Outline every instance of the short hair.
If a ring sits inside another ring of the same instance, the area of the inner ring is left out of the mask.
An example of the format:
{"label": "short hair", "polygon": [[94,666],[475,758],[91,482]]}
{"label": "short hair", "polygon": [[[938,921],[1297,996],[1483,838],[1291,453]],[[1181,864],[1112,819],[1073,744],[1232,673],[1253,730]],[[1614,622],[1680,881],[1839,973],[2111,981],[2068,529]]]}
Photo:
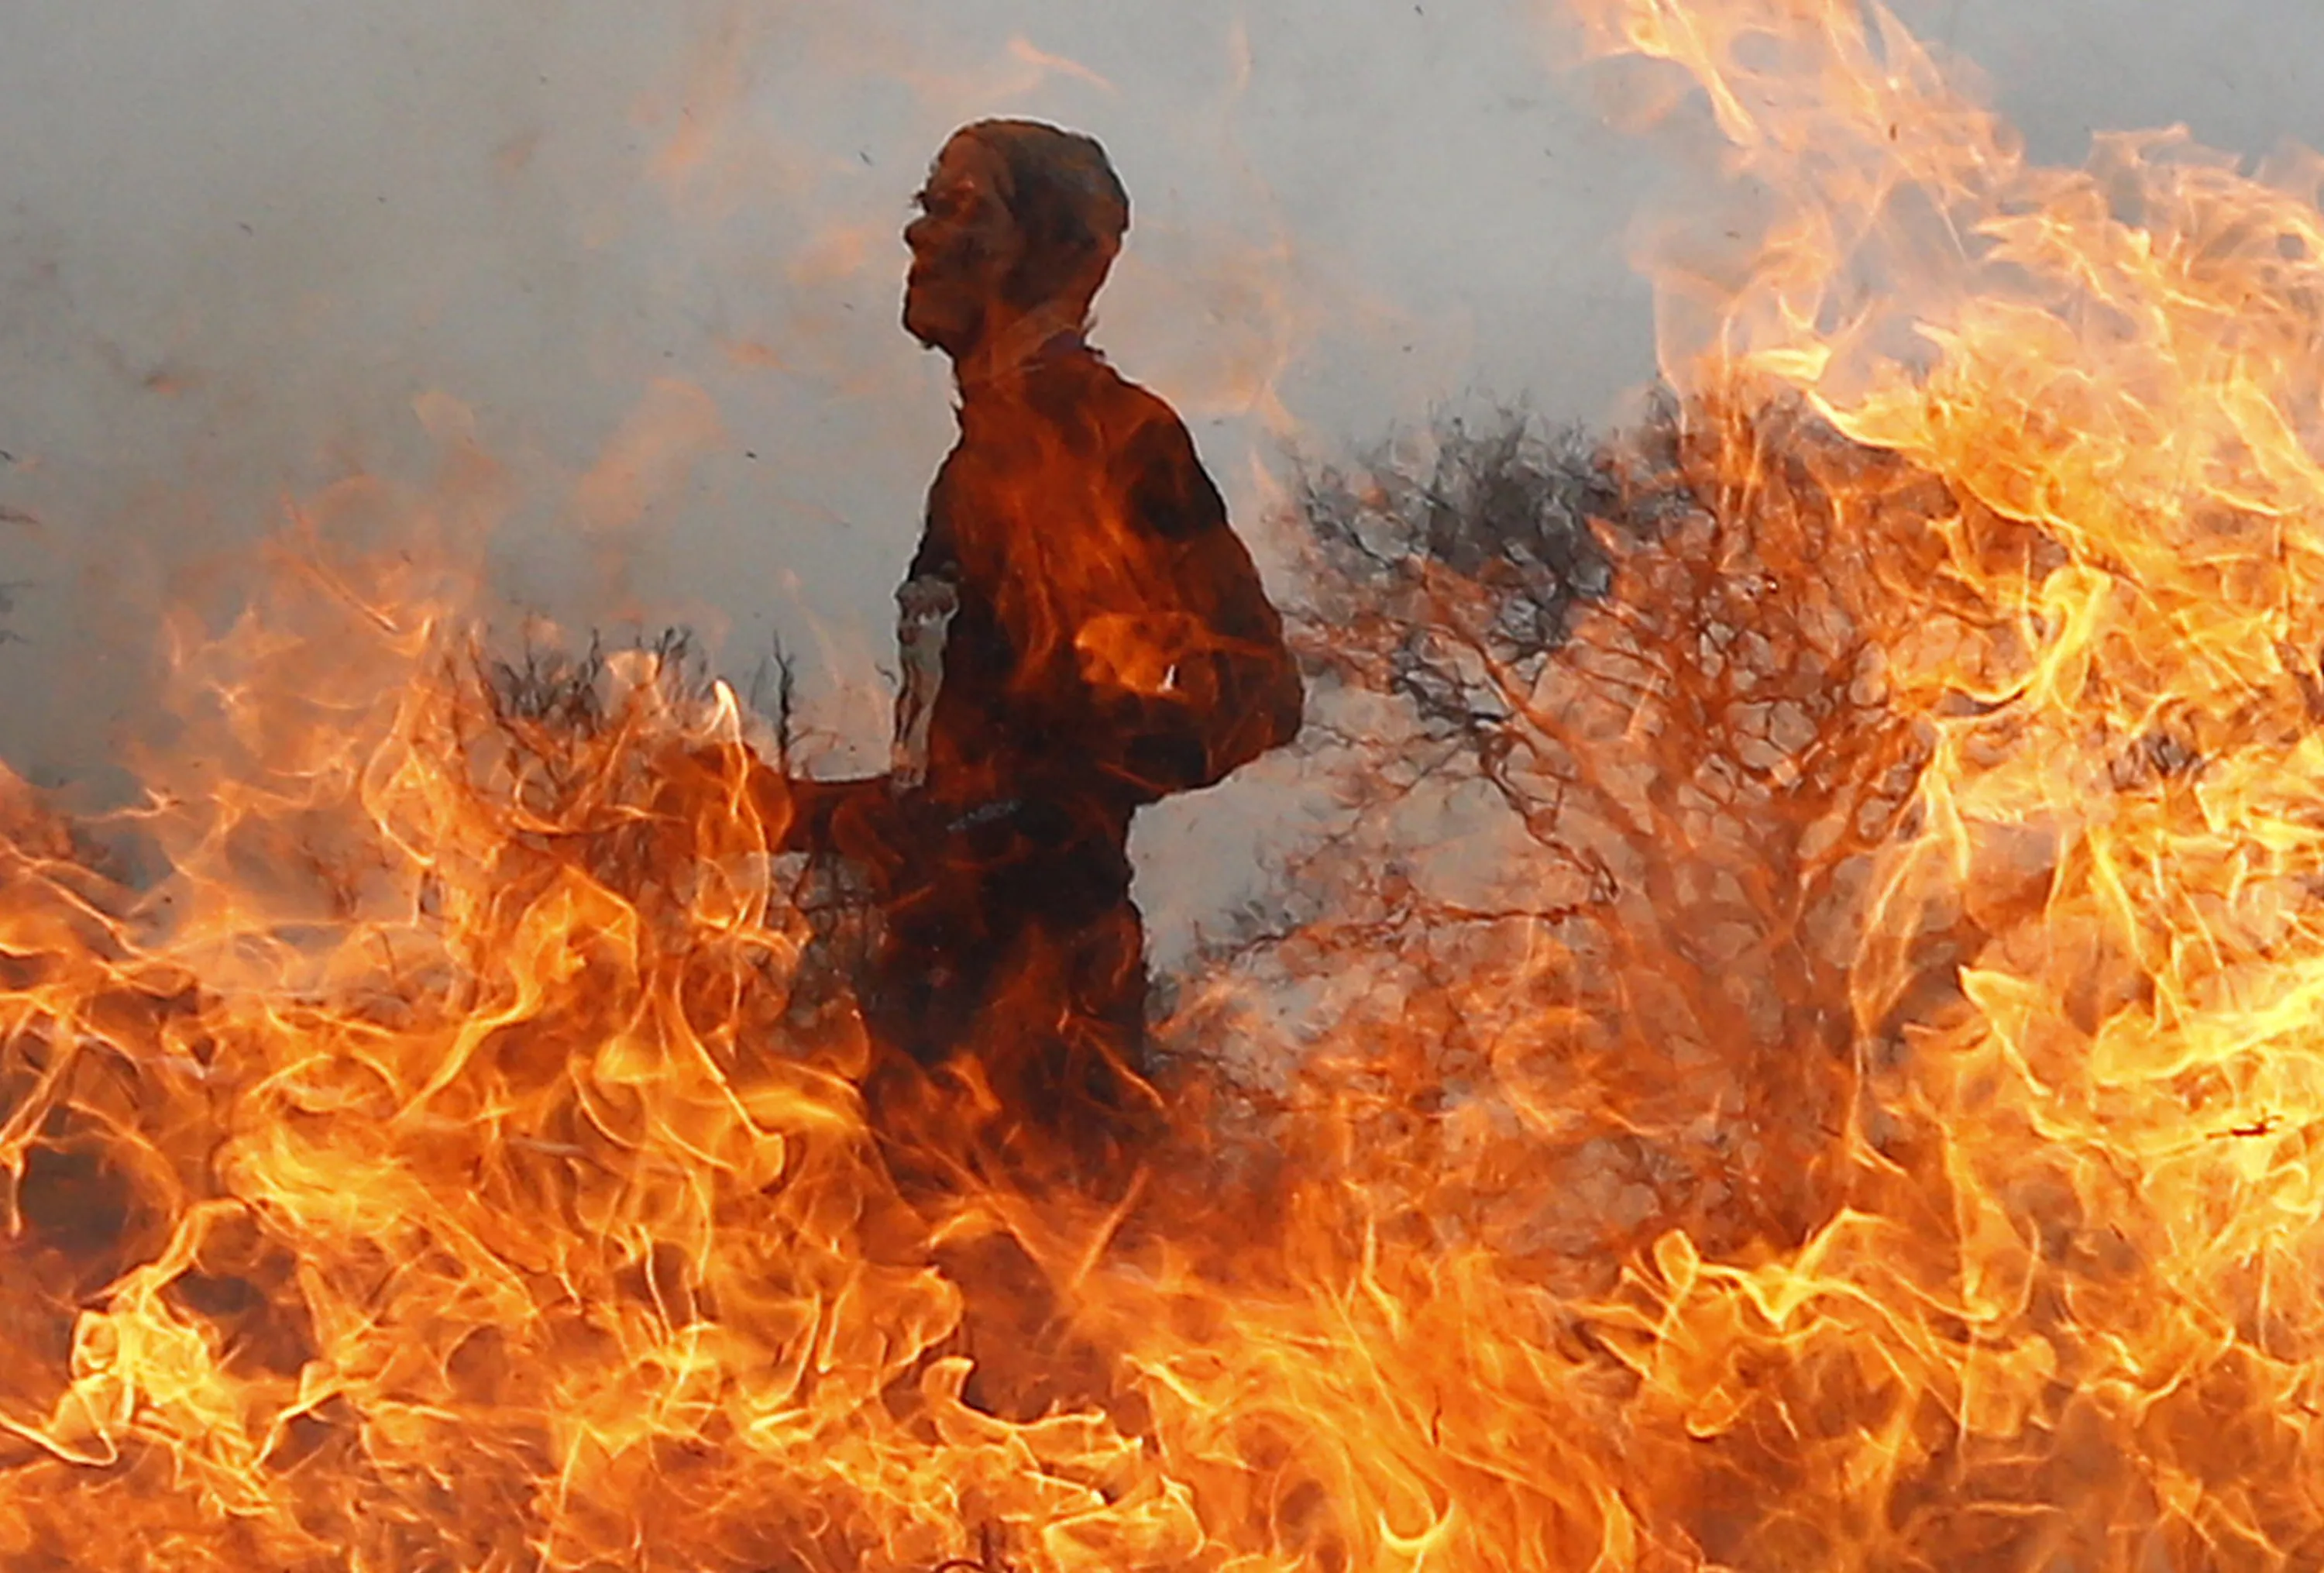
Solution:
{"label": "short hair", "polygon": [[1102,145],[1092,137],[1038,121],[991,118],[962,127],[954,138],[972,138],[999,157],[1009,188],[1001,194],[1027,245],[1025,257],[1004,286],[1012,304],[1028,310],[1051,300],[1063,300],[1085,310],[1119,254],[1130,220],[1130,199]]}

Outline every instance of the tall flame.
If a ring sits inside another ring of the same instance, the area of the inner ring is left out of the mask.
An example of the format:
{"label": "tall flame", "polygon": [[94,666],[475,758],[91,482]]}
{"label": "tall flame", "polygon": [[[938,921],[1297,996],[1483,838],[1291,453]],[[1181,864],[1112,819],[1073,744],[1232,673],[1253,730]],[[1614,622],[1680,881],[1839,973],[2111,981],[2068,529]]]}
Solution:
{"label": "tall flame", "polygon": [[[2319,649],[2320,240],[2312,161],[2250,177],[2175,133],[2101,138],[2085,171],[2032,167],[2001,123],[1958,92],[1891,15],[1849,5],[1587,5],[1599,43],[1683,66],[1705,91],[1738,171],[1775,194],[1775,216],[1739,285],[1711,305],[1692,288],[1696,356],[1673,370],[1726,387],[1789,387],[1840,431],[1941,482],[1943,502],[1901,532],[1865,518],[1894,605],[1919,621],[1883,642],[1886,703],[1928,740],[1906,831],[1880,854],[1850,985],[1864,1093],[1851,1135],[1867,1182],[1817,1243],[1880,1237],[1883,1261],[1792,1282],[1801,1304],[1858,1299],[1847,1337],[1924,1395],[1855,1467],[1850,1514],[1823,1531],[1851,1562],[1971,1558],[2010,1566],[2287,1566],[2312,1556],[2319,1191],[2309,1148],[2317,1116]],[[1909,1221],[1886,1197],[1903,1185],[1928,1211]]]}
{"label": "tall flame", "polygon": [[[1506,813],[1509,833],[1451,874],[1352,834],[1312,872],[1346,876],[1254,976],[1315,1004],[1296,1032],[1224,972],[1173,1028],[1225,1067],[1171,1080],[1175,1120],[1121,1200],[972,1180],[941,1150],[910,1155],[950,1185],[905,1184],[859,1097],[862,1034],[824,989],[816,921],[771,875],[782,813],[730,770],[739,707],[649,654],[495,682],[467,644],[462,595],[408,566],[288,553],[265,599],[223,635],[171,629],[184,712],[107,864],[11,779],[0,805],[0,1555],[9,1568],[1200,1570],[2307,1567],[2324,1553],[2317,1418],[2324,1352],[2322,800],[2324,227],[2310,164],[2257,180],[2171,135],[2106,139],[2087,171],[2041,170],[1886,14],[1824,0],[1578,0],[1594,42],[1691,72],[1759,207],[1750,241],[1663,273],[1665,367],[1686,400],[1669,449],[1628,484],[1662,487],[1652,533],[1604,532],[1618,583],[1559,643],[1512,629],[1492,574],[1447,557],[1342,587],[1343,714],[1379,723],[1341,753],[1400,848]],[[1170,653],[1126,624],[1076,635],[1126,681],[1162,682]],[[1450,819],[1418,825],[1425,790],[1464,747],[1479,763]]]}

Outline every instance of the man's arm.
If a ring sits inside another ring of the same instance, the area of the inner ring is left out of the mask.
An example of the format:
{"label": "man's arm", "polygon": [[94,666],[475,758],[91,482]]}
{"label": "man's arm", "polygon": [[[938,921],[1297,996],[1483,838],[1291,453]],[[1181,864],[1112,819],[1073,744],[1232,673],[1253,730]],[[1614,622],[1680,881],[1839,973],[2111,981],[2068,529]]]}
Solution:
{"label": "man's arm", "polygon": [[[1304,686],[1250,555],[1231,527],[1222,498],[1204,469],[1183,425],[1157,402],[1150,417],[1139,423],[1120,458],[1125,509],[1159,559],[1155,603],[1138,629],[1084,629],[1101,665],[1143,671],[1145,680],[1130,687],[1100,685],[1101,729],[1113,745],[1102,763],[1146,793],[1157,796],[1211,785],[1265,752],[1289,743],[1300,728]],[[1105,658],[1108,639],[1130,639],[1156,647],[1143,662]]]}

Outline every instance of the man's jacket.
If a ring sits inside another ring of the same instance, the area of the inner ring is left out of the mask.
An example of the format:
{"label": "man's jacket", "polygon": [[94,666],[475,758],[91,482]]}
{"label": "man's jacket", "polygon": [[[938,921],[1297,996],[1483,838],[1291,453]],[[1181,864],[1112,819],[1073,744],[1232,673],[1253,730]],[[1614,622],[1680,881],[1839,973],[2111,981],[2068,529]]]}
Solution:
{"label": "man's jacket", "polygon": [[926,798],[970,815],[988,805],[1027,803],[1119,841],[1136,806],[1211,783],[1297,733],[1304,694],[1276,614],[1181,421],[1163,401],[1124,379],[1070,336],[1005,378],[964,393],[960,439],[935,481],[912,577],[949,579],[957,591],[930,728]]}

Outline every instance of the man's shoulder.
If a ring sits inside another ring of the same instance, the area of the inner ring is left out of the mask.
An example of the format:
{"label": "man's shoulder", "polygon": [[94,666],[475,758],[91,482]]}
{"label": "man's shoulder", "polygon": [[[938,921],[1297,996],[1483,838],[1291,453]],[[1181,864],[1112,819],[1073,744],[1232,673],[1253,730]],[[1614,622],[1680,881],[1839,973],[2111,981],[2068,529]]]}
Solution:
{"label": "man's shoulder", "polygon": [[1043,366],[1041,375],[1046,397],[1097,421],[1111,434],[1122,440],[1148,430],[1185,434],[1184,423],[1174,408],[1164,398],[1144,385],[1127,377],[1097,349],[1088,347]]}
{"label": "man's shoulder", "polygon": [[1125,376],[1094,349],[1086,349],[1045,366],[1035,397],[1060,426],[1081,434],[1075,440],[1087,442],[1131,503],[1130,516],[1166,537],[1185,538],[1224,524],[1224,508],[1182,419],[1165,398]]}

